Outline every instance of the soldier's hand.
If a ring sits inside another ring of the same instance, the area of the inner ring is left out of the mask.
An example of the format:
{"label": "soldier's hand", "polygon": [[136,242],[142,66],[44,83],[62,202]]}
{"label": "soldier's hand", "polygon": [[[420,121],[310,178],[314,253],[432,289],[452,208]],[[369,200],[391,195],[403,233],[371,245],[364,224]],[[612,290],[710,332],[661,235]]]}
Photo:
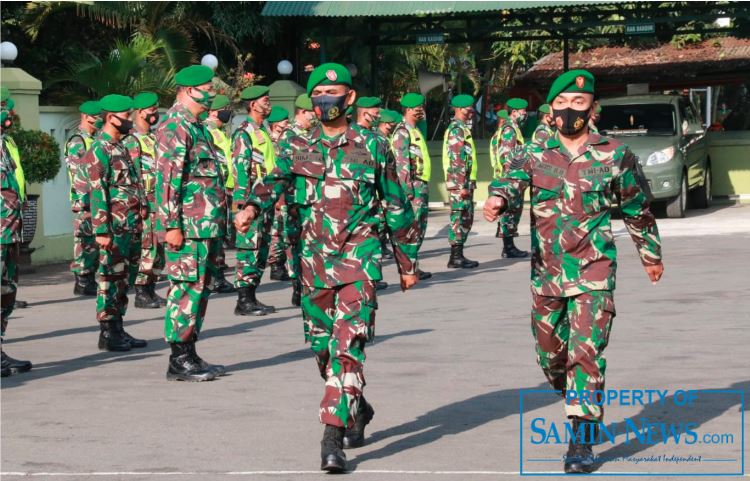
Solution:
{"label": "soldier's hand", "polygon": [[258,210],[255,206],[251,205],[241,210],[235,215],[235,219],[234,224],[237,231],[244,234],[248,231],[251,223],[258,216]]}
{"label": "soldier's hand", "polygon": [[460,192],[460,197],[463,199],[467,199],[471,197],[471,191],[468,189],[461,189]]}
{"label": "soldier's hand", "polygon": [[405,291],[417,284],[419,278],[417,274],[401,274],[400,278],[401,286],[401,291]]}
{"label": "soldier's hand", "polygon": [[144,208],[140,210],[141,218],[143,219],[147,219],[148,217],[148,209]]}
{"label": "soldier's hand", "polygon": [[663,274],[664,270],[663,262],[653,266],[645,266],[646,273],[651,281],[654,285],[659,281]]}
{"label": "soldier's hand", "polygon": [[183,235],[181,229],[176,228],[168,230],[165,236],[165,240],[169,247],[173,250],[178,250],[182,247],[184,240]]}
{"label": "soldier's hand", "polygon": [[96,242],[103,248],[105,249],[109,248],[112,242],[112,239],[110,235],[97,235],[95,238]]}
{"label": "soldier's hand", "polygon": [[484,218],[489,222],[494,222],[498,219],[501,212],[505,209],[506,205],[505,199],[501,197],[497,196],[489,196],[484,205],[483,210]]}

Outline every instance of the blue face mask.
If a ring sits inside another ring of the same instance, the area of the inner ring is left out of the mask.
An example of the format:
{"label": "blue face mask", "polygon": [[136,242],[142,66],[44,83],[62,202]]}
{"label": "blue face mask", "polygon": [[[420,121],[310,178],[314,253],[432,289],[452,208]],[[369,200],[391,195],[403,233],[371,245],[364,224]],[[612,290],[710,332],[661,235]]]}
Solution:
{"label": "blue face mask", "polygon": [[321,122],[329,122],[338,118],[344,114],[347,107],[346,102],[347,94],[339,96],[322,95],[311,98],[314,110]]}

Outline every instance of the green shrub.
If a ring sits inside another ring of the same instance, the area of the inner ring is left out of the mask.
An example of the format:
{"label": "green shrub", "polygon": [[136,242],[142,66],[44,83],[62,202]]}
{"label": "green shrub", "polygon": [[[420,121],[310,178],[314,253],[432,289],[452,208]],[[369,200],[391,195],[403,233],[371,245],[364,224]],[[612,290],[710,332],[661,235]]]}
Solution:
{"label": "green shrub", "polygon": [[12,137],[19,149],[20,159],[23,167],[26,180],[29,183],[41,183],[49,181],[55,178],[61,166],[59,145],[53,137],[48,134],[41,131],[35,130],[14,129]]}

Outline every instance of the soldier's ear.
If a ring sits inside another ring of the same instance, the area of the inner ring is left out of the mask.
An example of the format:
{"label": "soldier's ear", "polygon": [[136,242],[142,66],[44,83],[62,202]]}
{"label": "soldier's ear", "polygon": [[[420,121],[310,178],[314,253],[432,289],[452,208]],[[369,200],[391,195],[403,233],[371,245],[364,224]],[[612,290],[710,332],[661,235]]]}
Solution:
{"label": "soldier's ear", "polygon": [[350,105],[354,105],[355,101],[356,101],[357,95],[356,91],[352,89],[350,89],[347,95],[347,104]]}

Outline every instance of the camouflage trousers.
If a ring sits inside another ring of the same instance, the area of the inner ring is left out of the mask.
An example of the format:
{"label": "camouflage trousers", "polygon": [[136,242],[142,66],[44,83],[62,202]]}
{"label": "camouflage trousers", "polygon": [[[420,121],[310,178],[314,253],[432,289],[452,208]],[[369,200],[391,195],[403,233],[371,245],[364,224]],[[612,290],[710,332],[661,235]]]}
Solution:
{"label": "camouflage trousers", "polygon": [[509,238],[518,236],[517,228],[521,218],[524,204],[523,203],[524,191],[522,191],[518,197],[514,199],[503,213],[498,221],[498,228],[496,234],[496,238]]}
{"label": "camouflage trousers", "polygon": [[426,233],[429,211],[429,184],[420,180],[416,180],[414,183],[414,198],[412,201],[412,206],[414,211],[415,221],[419,228],[418,248],[421,248]]}
{"label": "camouflage trousers", "polygon": [[287,250],[287,269],[289,276],[293,279],[299,279],[301,275],[300,271],[301,267],[300,263],[301,247],[300,239],[301,237],[301,226],[299,216],[296,211],[291,210],[287,220],[286,231],[289,244],[289,248]]}
{"label": "camouflage trousers", "polygon": [[0,306],[1,317],[0,336],[4,336],[8,324],[8,320],[14,309],[17,289],[17,285],[19,244],[15,243],[1,244],[1,249],[2,275],[0,287]]}
{"label": "camouflage trousers", "polygon": [[605,382],[606,360],[603,352],[608,343],[612,322],[615,316],[615,311],[612,291],[592,291],[569,297],[547,297],[534,294],[532,302],[532,331],[536,341],[537,361],[552,387],[562,392],[575,391],[577,396],[565,405],[566,416],[576,416],[593,420],[603,420],[603,407],[584,400],[582,404],[579,399],[581,392],[588,391],[590,400],[595,391],[603,390]]}
{"label": "camouflage trousers", "polygon": [[128,302],[127,293],[128,287],[134,280],[137,274],[140,255],[140,233],[125,232],[112,235],[110,247],[99,249],[98,285],[96,302],[97,320],[101,322],[119,320],[123,318],[127,310]]}
{"label": "camouflage trousers", "polygon": [[283,260],[287,255],[289,244],[287,229],[288,220],[288,205],[281,199],[277,204],[274,214],[273,221],[270,232],[270,244],[268,258],[268,264],[272,265]]}
{"label": "camouflage trousers", "polygon": [[471,190],[470,198],[464,200],[460,196],[460,190],[450,190],[450,209],[451,207],[450,218],[449,243],[452,245],[463,245],[466,241],[473,224],[474,212],[474,200],[473,202],[474,191]]}
{"label": "camouflage trousers", "polygon": [[235,287],[239,288],[259,285],[267,263],[271,238],[270,233],[274,218],[272,212],[264,212],[254,221],[246,234],[237,234],[236,272]]}
{"label": "camouflage trousers", "polygon": [[150,212],[147,218],[144,219],[141,246],[140,260],[138,274],[135,281],[135,285],[148,285],[156,282],[163,269],[165,264],[163,243],[159,242],[155,228],[156,224],[156,212]]}
{"label": "camouflage trousers", "polygon": [[319,417],[321,423],[342,427],[351,427],[354,422],[365,381],[363,370],[365,358],[365,343],[374,337],[375,312],[377,308],[375,281],[360,281],[331,288],[303,287],[302,306],[306,341],[310,341],[321,376],[325,379],[324,395],[320,405]]}
{"label": "camouflage trousers", "polygon": [[87,211],[82,211],[78,212],[73,212],[73,259],[70,265],[71,272],[80,275],[85,275],[97,272],[98,265],[99,247],[96,242],[91,223],[91,214]]}
{"label": "camouflage trousers", "polygon": [[166,341],[170,343],[179,343],[197,339],[202,327],[206,312],[208,300],[218,269],[216,260],[222,241],[220,237],[209,239],[185,239],[183,246],[179,250],[165,249],[166,259],[166,271],[170,281],[170,286],[168,291],[164,330]]}

